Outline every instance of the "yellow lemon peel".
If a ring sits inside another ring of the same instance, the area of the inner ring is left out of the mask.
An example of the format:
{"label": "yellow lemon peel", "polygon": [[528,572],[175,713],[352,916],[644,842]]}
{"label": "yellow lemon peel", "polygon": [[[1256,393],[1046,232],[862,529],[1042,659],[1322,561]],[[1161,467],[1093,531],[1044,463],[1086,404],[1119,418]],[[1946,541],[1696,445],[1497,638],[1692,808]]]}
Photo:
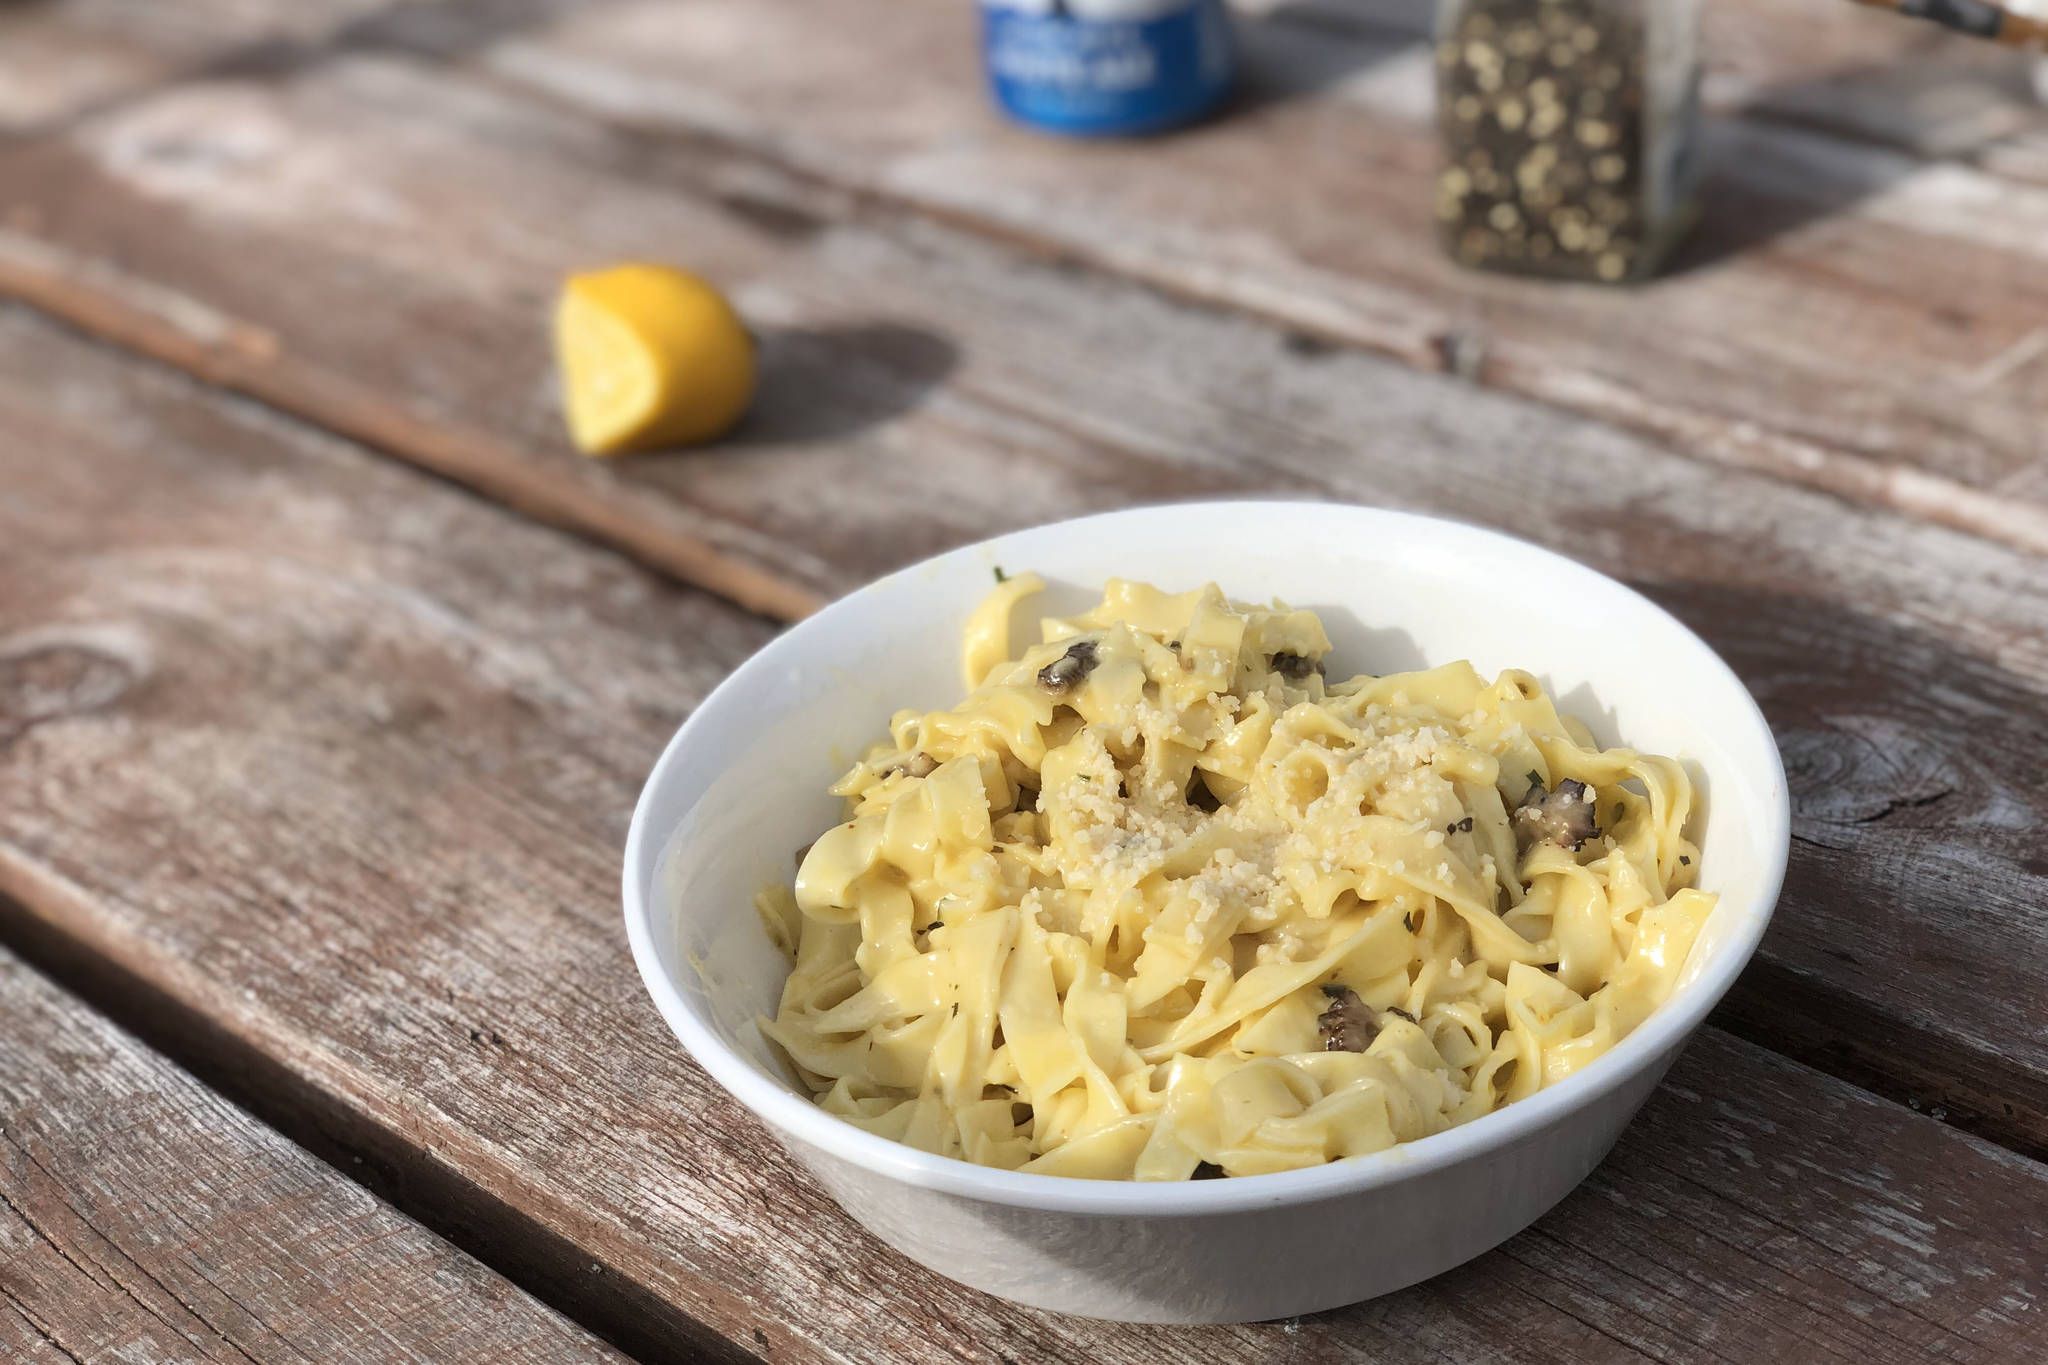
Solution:
{"label": "yellow lemon peel", "polygon": [[727,432],[745,411],[755,385],[754,347],[740,319],[722,294],[703,279],[672,267],[634,263],[572,275],[564,284],[555,313],[555,340],[570,434],[578,449],[593,456],[707,442]]}

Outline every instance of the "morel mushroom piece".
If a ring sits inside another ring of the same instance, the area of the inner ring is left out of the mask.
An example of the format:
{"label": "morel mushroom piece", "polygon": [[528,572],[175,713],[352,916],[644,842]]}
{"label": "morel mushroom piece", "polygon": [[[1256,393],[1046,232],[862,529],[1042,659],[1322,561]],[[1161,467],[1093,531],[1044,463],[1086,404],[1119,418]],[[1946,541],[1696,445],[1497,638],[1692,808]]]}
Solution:
{"label": "morel mushroom piece", "polygon": [[1374,1012],[1349,987],[1325,986],[1324,991],[1331,1001],[1318,1018],[1325,1051],[1364,1052],[1379,1032]]}
{"label": "morel mushroom piece", "polygon": [[1071,645],[1061,657],[1043,667],[1037,674],[1037,682],[1042,688],[1057,695],[1071,692],[1098,664],[1097,644],[1091,640],[1080,640]]}
{"label": "morel mushroom piece", "polygon": [[1554,790],[1546,791],[1532,773],[1532,785],[1514,812],[1514,825],[1519,842],[1524,849],[1538,842],[1552,842],[1572,851],[1578,851],[1587,839],[1600,837],[1602,832],[1595,822],[1595,792],[1586,784],[1574,779],[1563,779]]}
{"label": "morel mushroom piece", "polygon": [[923,778],[929,776],[939,765],[937,760],[930,755],[920,751],[893,767],[893,771],[900,772],[914,778]]}
{"label": "morel mushroom piece", "polygon": [[1312,674],[1324,673],[1324,664],[1319,660],[1291,652],[1281,652],[1271,655],[1268,662],[1271,670],[1292,681],[1301,682]]}

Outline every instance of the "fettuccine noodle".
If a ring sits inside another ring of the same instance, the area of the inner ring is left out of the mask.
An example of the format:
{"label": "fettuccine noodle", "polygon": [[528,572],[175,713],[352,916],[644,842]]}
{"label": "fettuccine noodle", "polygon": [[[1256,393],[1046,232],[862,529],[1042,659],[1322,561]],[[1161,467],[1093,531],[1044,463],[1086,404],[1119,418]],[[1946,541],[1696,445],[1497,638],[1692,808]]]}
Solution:
{"label": "fettuccine noodle", "polygon": [[793,964],[775,1018],[760,1021],[825,1109],[863,1128],[925,1150],[1007,1169],[1106,1179],[1168,1180],[1281,1171],[1373,1152],[1468,1121],[1571,1075],[1608,1050],[1666,998],[1715,898],[1691,887],[1699,852],[1685,835],[1691,784],[1675,760],[1598,746],[1525,672],[1485,680],[1465,661],[1407,674],[1326,682],[1327,635],[1312,612],[1230,603],[1214,585],[1179,595],[1116,579],[1088,614],[1042,622],[1042,643],[1011,656],[1011,615],[1042,583],[1023,574],[1000,583],[966,628],[966,700],[948,710],[897,713],[889,735],[833,787],[847,811],[804,855],[794,886],[764,890],[757,905]]}

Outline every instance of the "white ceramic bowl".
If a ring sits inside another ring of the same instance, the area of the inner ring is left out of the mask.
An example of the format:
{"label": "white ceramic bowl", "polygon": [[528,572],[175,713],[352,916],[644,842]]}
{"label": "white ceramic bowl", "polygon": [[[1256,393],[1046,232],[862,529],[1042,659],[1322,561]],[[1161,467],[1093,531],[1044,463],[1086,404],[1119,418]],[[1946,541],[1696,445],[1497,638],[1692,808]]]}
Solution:
{"label": "white ceramic bowl", "polygon": [[[1790,836],[1785,776],[1768,725],[1735,675],[1696,635],[1636,592],[1569,560],[1496,533],[1415,515],[1328,504],[1230,502],[1134,509],[1018,532],[939,556],[858,591],[775,639],[711,694],[663,752],[637,805],[626,850],[623,895],[631,947],[655,1004],[696,1060],[766,1124],[852,1215],[884,1241],[936,1272],[1005,1298],[1060,1311],[1132,1321],[1209,1322],[1271,1319],[1342,1305],[1404,1287],[1490,1249],[1536,1219],[1591,1171],[1754,950],[1779,892]],[[774,1009],[785,968],[750,906],[759,887],[792,876],[792,854],[839,817],[826,788],[902,706],[937,707],[959,699],[959,628],[1000,567],[1041,572],[1053,586],[1037,605],[1052,613],[1094,602],[1109,576],[1138,577],[1174,591],[1214,580],[1236,599],[1278,598],[1320,612],[1335,646],[1331,674],[1382,673],[1469,657],[1483,673],[1526,667],[1605,742],[1626,742],[1685,760],[1702,790],[1700,884],[1721,898],[1672,999],[1610,1053],[1568,1080],[1466,1126],[1370,1156],[1296,1172],[1170,1185],[1081,1181],[985,1169],[888,1142],[827,1115],[791,1087],[753,1022]]]}

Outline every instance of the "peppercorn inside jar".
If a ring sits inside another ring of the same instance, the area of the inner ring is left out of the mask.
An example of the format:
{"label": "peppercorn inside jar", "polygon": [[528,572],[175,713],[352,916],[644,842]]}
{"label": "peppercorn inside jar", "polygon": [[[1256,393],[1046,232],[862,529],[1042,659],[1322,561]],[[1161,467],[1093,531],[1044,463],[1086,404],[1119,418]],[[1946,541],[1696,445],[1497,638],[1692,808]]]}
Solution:
{"label": "peppercorn inside jar", "polygon": [[1444,246],[1459,263],[1476,268],[1611,283],[1645,279],[1660,266],[1694,219],[1698,165],[1699,0],[1445,0],[1436,55],[1439,124],[1445,151],[1434,206]]}

